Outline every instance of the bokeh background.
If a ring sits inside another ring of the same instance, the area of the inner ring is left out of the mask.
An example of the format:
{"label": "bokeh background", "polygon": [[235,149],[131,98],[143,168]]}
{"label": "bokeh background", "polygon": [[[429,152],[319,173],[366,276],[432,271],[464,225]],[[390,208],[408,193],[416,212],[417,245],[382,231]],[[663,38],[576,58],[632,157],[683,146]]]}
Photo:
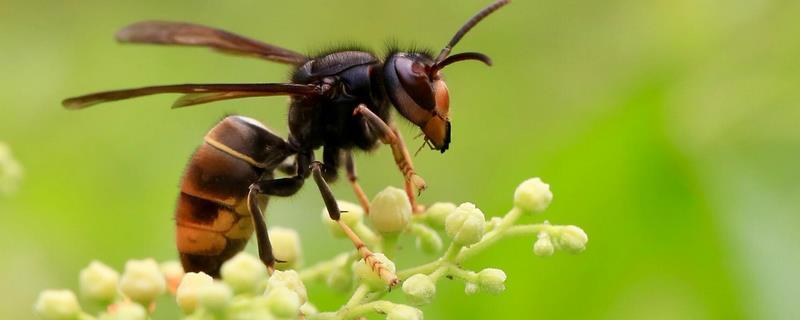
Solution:
{"label": "bokeh background", "polygon": [[[514,238],[469,263],[475,267],[492,266],[504,269],[509,276],[504,294],[464,296],[461,282],[444,282],[434,303],[423,308],[428,319],[800,319],[800,89],[800,2],[790,0],[516,1],[474,29],[455,50],[486,52],[496,61],[493,68],[467,62],[446,69],[454,123],[452,149],[443,155],[425,150],[413,159],[430,186],[420,201],[474,201],[489,215],[502,215],[510,206],[513,189],[523,179],[538,175],[551,184],[556,199],[545,214],[527,220],[581,225],[591,237],[587,251],[579,255],[560,254],[543,260],[530,252],[534,239]],[[273,82],[286,80],[288,67],[253,59],[225,56],[203,49],[116,44],[111,37],[119,27],[143,19],[183,20],[217,26],[303,52],[313,52],[340,43],[354,41],[382,53],[387,40],[439,50],[460,25],[489,0],[432,1],[422,0],[388,1],[34,1],[0,0],[0,141],[7,143],[26,172],[18,191],[0,198],[0,319],[29,319],[36,292],[49,287],[77,289],[77,272],[95,258],[118,268],[129,258],[174,259],[172,211],[183,166],[208,129],[225,114],[236,113],[258,118],[279,132],[286,133],[286,98],[247,99],[170,111],[173,96],[148,97],[71,113],[60,106],[61,98],[87,92],[152,84],[195,82]],[[302,233],[307,262],[319,261],[350,247],[344,240],[332,240],[320,222],[321,199],[313,188],[305,188],[295,197],[271,201],[268,223],[295,228]],[[371,195],[388,185],[402,185],[388,148],[356,158],[364,187]],[[332,310],[347,298],[313,285],[309,292],[322,310]],[[347,183],[340,181],[333,190],[341,199],[355,200]],[[400,267],[427,259],[405,252]],[[175,318],[176,310],[160,310],[156,318]],[[403,124],[407,141],[417,133],[410,125]]]}

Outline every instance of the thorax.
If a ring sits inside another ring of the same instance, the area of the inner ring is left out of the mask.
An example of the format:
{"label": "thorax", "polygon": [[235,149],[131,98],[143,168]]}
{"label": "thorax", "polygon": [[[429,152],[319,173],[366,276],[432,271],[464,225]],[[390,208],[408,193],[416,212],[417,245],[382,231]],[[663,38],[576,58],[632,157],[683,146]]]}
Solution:
{"label": "thorax", "polygon": [[375,139],[369,133],[360,116],[353,116],[353,112],[359,104],[364,104],[385,121],[389,121],[389,109],[382,78],[382,62],[372,54],[364,51],[340,51],[321,56],[306,63],[298,68],[292,76],[292,82],[307,84],[327,84],[330,88],[323,97],[293,99],[289,112],[289,125],[293,143],[303,149],[315,149],[321,146],[330,145],[348,149],[355,147],[369,150],[375,143]]}

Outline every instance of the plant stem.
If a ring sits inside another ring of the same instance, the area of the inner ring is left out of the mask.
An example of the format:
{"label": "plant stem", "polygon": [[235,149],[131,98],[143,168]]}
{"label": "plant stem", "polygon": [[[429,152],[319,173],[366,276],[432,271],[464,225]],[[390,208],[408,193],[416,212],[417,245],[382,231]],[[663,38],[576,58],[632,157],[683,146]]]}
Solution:
{"label": "plant stem", "polygon": [[395,274],[402,280],[404,280],[413,275],[419,273],[428,274],[432,272],[438,268],[441,264],[441,260],[436,260],[426,264],[404,270],[399,271]]}
{"label": "plant stem", "polygon": [[302,282],[311,281],[317,279],[328,273],[333,269],[340,266],[343,263],[350,259],[355,253],[342,253],[328,260],[322,261],[312,266],[303,269],[298,272],[300,278]]}
{"label": "plant stem", "polygon": [[349,300],[345,305],[343,308],[344,309],[361,303],[364,298],[369,291],[369,286],[365,284],[360,284],[356,289],[355,291]]}
{"label": "plant stem", "polygon": [[547,224],[535,224],[531,225],[523,225],[510,227],[505,230],[496,230],[488,234],[479,242],[461,251],[459,255],[455,258],[455,263],[459,264],[477,254],[496,243],[498,241],[508,236],[525,235],[535,235],[542,231],[552,228],[554,226]]}
{"label": "plant stem", "polygon": [[357,223],[353,228],[353,230],[364,242],[370,246],[375,246],[379,245],[380,238],[376,234],[363,223]]}
{"label": "plant stem", "polygon": [[334,313],[330,312],[316,314],[308,316],[308,320],[340,320],[351,319],[371,313],[386,313],[397,304],[384,300],[379,300],[351,307],[345,307]]}
{"label": "plant stem", "polygon": [[473,282],[477,279],[477,274],[474,272],[462,269],[454,265],[450,265],[448,269],[447,270],[449,275],[451,275],[459,278],[467,282]]}
{"label": "plant stem", "polygon": [[386,257],[390,259],[394,259],[396,254],[397,244],[399,238],[399,234],[384,234],[382,240],[382,247],[383,253]]}

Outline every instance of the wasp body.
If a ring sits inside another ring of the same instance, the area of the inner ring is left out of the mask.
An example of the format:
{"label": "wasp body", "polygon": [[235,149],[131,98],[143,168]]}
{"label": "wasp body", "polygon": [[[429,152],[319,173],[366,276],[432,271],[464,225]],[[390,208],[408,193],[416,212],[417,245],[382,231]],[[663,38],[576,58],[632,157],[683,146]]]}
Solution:
{"label": "wasp body", "polygon": [[[291,97],[288,116],[289,137],[285,140],[254,120],[236,116],[227,117],[212,129],[190,160],[183,179],[176,212],[178,249],[185,269],[218,275],[221,263],[243,248],[254,230],[257,238],[260,258],[271,269],[277,260],[273,255],[262,212],[267,196],[291,196],[300,189],[308,177],[313,177],[332,219],[337,221],[366,261],[391,286],[398,282],[396,276],[382,265],[348,226],[339,220],[340,212],[328,183],[336,180],[339,168],[344,164],[350,181],[364,209],[368,213],[368,200],[357,181],[352,150],[372,151],[381,142],[391,146],[395,162],[404,176],[406,192],[413,209],[418,212],[421,207],[416,204],[416,192],[425,188],[425,181],[415,173],[408,150],[390,118],[391,105],[406,119],[420,128],[430,149],[446,152],[451,142],[451,125],[449,115],[449,93],[441,74],[443,68],[457,61],[476,60],[491,66],[491,60],[483,53],[469,52],[450,55],[451,48],[479,21],[510,1],[499,0],[482,10],[461,27],[436,57],[424,52],[392,50],[382,60],[369,51],[358,49],[337,50],[312,57],[217,29],[191,23],[148,21],[132,24],[117,33],[117,39],[123,42],[203,46],[229,53],[252,56],[295,66],[290,83],[226,84],[191,84],[156,86],[103,92],[67,99],[62,103],[69,109],[80,109],[99,103],[161,93],[183,93],[172,107],[182,107],[223,100],[250,97],[283,95]],[[288,177],[275,177],[274,172],[287,161],[292,163],[282,171],[289,173]],[[323,147],[322,161],[315,161],[313,151]]]}

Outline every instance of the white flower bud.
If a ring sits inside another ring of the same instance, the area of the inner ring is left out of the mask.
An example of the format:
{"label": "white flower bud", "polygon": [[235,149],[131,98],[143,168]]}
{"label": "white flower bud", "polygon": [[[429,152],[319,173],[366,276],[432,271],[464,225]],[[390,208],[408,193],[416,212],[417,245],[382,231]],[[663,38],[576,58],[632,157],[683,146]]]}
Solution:
{"label": "white flower bud", "polygon": [[486,229],[485,232],[488,232],[493,230],[501,224],[503,220],[501,217],[498,217],[494,216],[496,217],[492,217],[487,221],[486,225]]}
{"label": "white flower bud", "polygon": [[561,228],[559,234],[560,234],[558,244],[559,248],[574,253],[578,253],[583,251],[588,241],[588,235],[580,228],[576,226],[570,225]]}
{"label": "white flower bud", "polygon": [[436,293],[436,287],[434,283],[427,275],[421,274],[415,274],[403,282],[402,289],[411,303],[417,305],[427,304],[431,302]]}
{"label": "white flower bud", "polygon": [[195,311],[198,304],[199,296],[200,291],[204,288],[210,286],[214,283],[213,278],[206,274],[201,272],[200,273],[190,272],[185,274],[185,275],[177,288],[176,295],[176,302],[186,315]]}
{"label": "white flower bud", "polygon": [[478,285],[482,291],[492,294],[498,294],[505,290],[506,274],[502,270],[493,268],[488,268],[479,272],[477,281]]}
{"label": "white flower bud", "polygon": [[117,304],[116,303],[114,310],[112,314],[108,314],[104,317],[101,317],[101,319],[125,320],[146,320],[148,316],[147,310],[143,306],[136,303],[128,302],[122,302]]}
{"label": "white flower bud", "polygon": [[533,250],[534,254],[538,256],[543,257],[551,256],[554,252],[555,248],[549,236],[546,232],[541,232],[538,236],[538,240],[534,243]]}
{"label": "white flower bud", "polygon": [[297,318],[301,304],[301,300],[297,293],[287,287],[280,286],[272,289],[266,296],[268,309],[276,316],[282,318]]}
{"label": "white flower bud", "polygon": [[468,295],[472,295],[478,292],[478,288],[479,289],[477,284],[472,282],[467,282],[465,285],[465,294]]}
{"label": "white flower bud", "polygon": [[108,266],[98,261],[92,261],[89,265],[81,271],[79,277],[80,291],[83,296],[89,299],[101,302],[110,302],[117,296],[117,286],[119,279],[119,273]]}
{"label": "white flower bud", "polygon": [[[367,264],[364,258],[353,262],[353,271],[360,281],[375,290],[380,290],[384,289],[388,286],[385,281],[381,279],[378,273],[372,270],[371,266]],[[373,256],[385,266],[390,272],[394,273],[396,270],[395,264],[382,253],[374,253]]]}
{"label": "white flower bud", "polygon": [[289,269],[293,269],[301,265],[302,261],[302,252],[300,242],[300,238],[297,232],[293,229],[278,227],[274,227],[269,230],[269,234],[274,254],[277,260],[286,261],[283,263],[277,263],[275,268],[282,270]]}
{"label": "white flower bud", "polygon": [[22,168],[16,160],[12,156],[10,148],[4,143],[0,142],[0,195],[16,191],[18,185],[22,177],[23,173]]}
{"label": "white flower bud", "polygon": [[122,293],[134,301],[144,305],[148,305],[160,295],[164,293],[166,288],[166,282],[155,260],[151,259],[143,260],[131,260],[127,262],[119,286]]}
{"label": "white flower bud", "polygon": [[177,261],[168,261],[160,264],[159,268],[165,279],[167,284],[167,288],[171,294],[175,294],[176,290],[182,279],[185,273],[181,264]]}
{"label": "white flower bud", "polygon": [[526,180],[519,185],[515,191],[514,196],[514,206],[527,212],[538,213],[544,211],[552,201],[553,197],[549,184],[545,183],[538,177]]}
{"label": "white flower bud", "polygon": [[[341,212],[340,216],[340,220],[350,227],[353,228],[363,221],[364,213],[363,208],[359,205],[350,202],[337,200],[337,204]],[[331,219],[327,210],[327,208],[323,208],[321,217],[324,224],[328,226],[329,230],[334,237],[341,238],[345,238],[346,236],[337,222]]]}
{"label": "white flower bud", "polygon": [[199,304],[209,310],[216,312],[224,311],[224,309],[232,299],[233,293],[229,287],[223,283],[219,282],[212,282],[211,284],[200,288],[197,292],[197,297]]}
{"label": "white flower bud", "polygon": [[300,312],[304,315],[311,315],[316,314],[318,313],[318,309],[312,304],[309,302],[307,302],[300,306]]}
{"label": "white flower bud", "polygon": [[436,228],[443,229],[445,226],[445,222],[448,216],[456,209],[456,205],[452,203],[446,202],[437,202],[430,206],[424,214],[428,221],[430,225]]}
{"label": "white flower bud", "polygon": [[341,268],[337,267],[332,270],[326,277],[326,284],[333,289],[341,292],[345,292],[349,291],[352,287],[353,281],[352,273],[348,270]]}
{"label": "white flower bud", "polygon": [[417,248],[426,253],[436,253],[442,250],[443,244],[442,240],[438,233],[433,230],[423,226],[421,226],[416,232],[417,236],[416,243]]}
{"label": "white flower bud", "polygon": [[397,233],[403,231],[410,221],[412,209],[406,194],[404,190],[393,187],[387,187],[376,195],[371,204],[369,218],[371,224],[375,230],[381,233]]}
{"label": "white flower bud", "polygon": [[223,281],[229,285],[235,293],[255,293],[267,277],[267,272],[266,268],[262,262],[250,254],[242,252],[227,261],[223,263],[220,272]]}
{"label": "white flower bud", "polygon": [[298,274],[295,270],[289,270],[285,271],[275,270],[267,282],[267,292],[271,291],[279,287],[285,287],[296,293],[300,300],[300,305],[308,301],[307,292],[305,287]]}
{"label": "white flower bud", "polygon": [[34,310],[37,316],[44,320],[70,320],[75,319],[81,314],[82,310],[74,293],[69,290],[56,290],[50,289],[40,293],[34,306]]}
{"label": "white flower bud", "polygon": [[388,311],[386,319],[389,320],[423,320],[423,315],[421,310],[409,306],[401,305],[394,305],[390,311]]}
{"label": "white flower bud", "polygon": [[231,320],[250,320],[254,319],[265,320],[271,320],[275,317],[269,312],[269,308],[267,306],[267,300],[266,296],[235,296],[231,301],[226,311],[226,319]]}
{"label": "white flower bud", "polygon": [[445,228],[448,235],[452,238],[454,243],[463,246],[468,246],[478,242],[483,236],[485,225],[485,218],[483,212],[471,203],[463,203],[451,214],[447,217]]}

